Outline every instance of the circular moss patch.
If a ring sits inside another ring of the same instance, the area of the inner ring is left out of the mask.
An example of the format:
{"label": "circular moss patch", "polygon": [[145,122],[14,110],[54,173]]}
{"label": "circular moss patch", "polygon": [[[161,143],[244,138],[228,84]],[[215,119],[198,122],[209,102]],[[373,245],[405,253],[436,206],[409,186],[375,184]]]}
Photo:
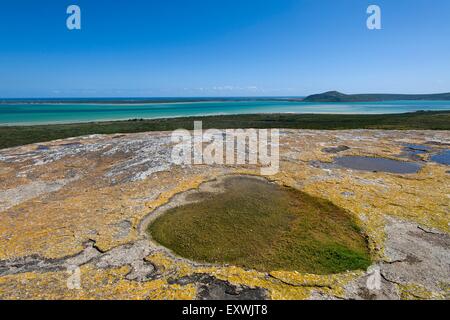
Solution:
{"label": "circular moss patch", "polygon": [[196,202],[182,205],[168,210],[149,225],[148,231],[154,240],[181,256],[195,261],[213,263],[225,263],[263,271],[286,270],[320,274],[336,273],[356,269],[366,269],[371,263],[366,241],[359,228],[347,212],[328,201],[313,197],[305,193],[257,178],[239,176],[226,178],[221,182],[224,192],[199,192],[194,195]]}

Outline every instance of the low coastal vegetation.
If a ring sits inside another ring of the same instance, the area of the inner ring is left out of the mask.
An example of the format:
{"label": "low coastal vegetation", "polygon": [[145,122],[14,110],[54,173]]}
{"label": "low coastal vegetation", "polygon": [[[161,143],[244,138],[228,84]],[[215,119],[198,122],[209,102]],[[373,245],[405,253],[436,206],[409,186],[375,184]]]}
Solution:
{"label": "low coastal vegetation", "polygon": [[328,201],[314,197],[302,192],[257,178],[245,176],[227,177],[221,184],[225,191],[220,193],[212,192],[199,192],[192,195],[195,201],[170,209],[157,218],[148,228],[148,232],[154,240],[181,256],[195,261],[221,264],[225,263],[263,271],[285,270],[319,274],[327,274],[343,272],[347,270],[366,269],[371,263],[366,241],[358,226],[347,212]]}
{"label": "low coastal vegetation", "polygon": [[62,124],[23,126],[0,126],[0,148],[4,148],[77,136],[95,134],[132,133],[151,131],[167,131],[181,128],[188,129],[193,129],[194,121],[202,120],[204,129],[213,128],[221,129],[230,128],[276,128],[299,129],[327,129],[331,130],[350,129],[385,129],[408,130],[450,130],[450,111],[423,112],[383,115],[359,115],[325,114],[270,114],[236,115],[193,117],[187,117],[145,120],[141,119],[136,119],[125,121],[114,121]]}

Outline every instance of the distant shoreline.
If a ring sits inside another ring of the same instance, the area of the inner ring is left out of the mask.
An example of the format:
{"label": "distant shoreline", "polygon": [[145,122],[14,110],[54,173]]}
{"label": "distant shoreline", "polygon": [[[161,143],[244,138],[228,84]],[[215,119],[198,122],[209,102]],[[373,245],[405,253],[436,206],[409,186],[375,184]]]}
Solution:
{"label": "distant shoreline", "polygon": [[145,97],[141,98],[133,97],[101,98],[93,98],[89,97],[83,98],[16,98],[0,99],[0,105],[5,104],[117,104],[122,105],[145,104],[172,103],[198,103],[203,102],[260,101],[289,101],[298,102],[302,101],[307,102],[360,102],[415,101],[424,101],[428,100],[433,101],[446,101],[450,100],[450,93],[423,94],[345,94],[338,91],[329,91],[323,93],[304,96],[270,96],[226,97]]}
{"label": "distant shoreline", "polygon": [[177,103],[195,103],[232,102],[266,101],[295,101],[293,102],[303,101],[304,97],[232,97],[228,98],[224,97],[192,98],[186,98],[182,97],[178,98],[166,98],[162,97],[160,98],[81,98],[83,99],[75,98],[49,99],[47,98],[13,99],[0,99],[0,105],[31,104],[35,105],[48,104],[62,105],[67,104],[100,105],[99,104],[135,105]]}

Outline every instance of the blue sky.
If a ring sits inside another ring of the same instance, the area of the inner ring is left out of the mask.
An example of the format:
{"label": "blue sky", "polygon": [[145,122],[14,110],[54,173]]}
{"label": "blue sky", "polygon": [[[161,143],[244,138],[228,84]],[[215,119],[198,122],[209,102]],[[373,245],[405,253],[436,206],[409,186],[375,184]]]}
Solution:
{"label": "blue sky", "polygon": [[[0,10],[0,97],[62,97],[240,96],[298,96],[330,90],[337,90],[349,93],[386,92],[403,93],[450,92],[450,0],[217,0],[57,0],[11,0],[2,2]],[[366,10],[369,4],[378,4],[382,10],[382,30],[371,31],[366,28]],[[70,31],[66,28],[66,8],[73,3],[79,5],[82,13],[82,30]]]}

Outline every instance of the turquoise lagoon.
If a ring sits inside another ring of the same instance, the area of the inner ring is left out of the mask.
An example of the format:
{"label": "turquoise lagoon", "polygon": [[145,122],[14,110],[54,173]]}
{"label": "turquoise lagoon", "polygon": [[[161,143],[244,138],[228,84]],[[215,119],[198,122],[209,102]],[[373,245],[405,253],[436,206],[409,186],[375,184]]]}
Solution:
{"label": "turquoise lagoon", "polygon": [[125,104],[116,103],[112,104],[102,103],[19,103],[8,102],[0,104],[0,125],[15,125],[38,124],[83,122],[143,118],[147,119],[207,115],[242,114],[273,113],[309,113],[358,114],[387,114],[413,112],[422,110],[435,111],[450,110],[450,101],[395,101],[356,103],[312,103],[297,101],[287,101],[280,100],[276,101],[210,101],[192,102]]}

